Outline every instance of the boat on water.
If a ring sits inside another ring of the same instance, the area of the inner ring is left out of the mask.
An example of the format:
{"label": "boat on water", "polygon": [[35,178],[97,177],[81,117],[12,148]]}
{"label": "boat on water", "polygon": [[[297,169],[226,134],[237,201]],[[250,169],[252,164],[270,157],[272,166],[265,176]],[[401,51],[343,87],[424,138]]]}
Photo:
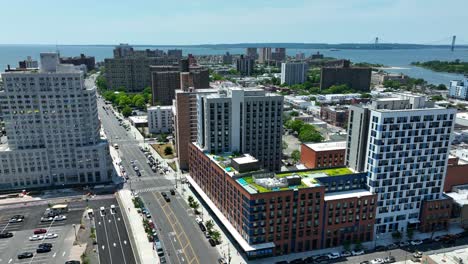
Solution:
{"label": "boat on water", "polygon": [[330,49],[330,51],[340,51],[340,49]]}

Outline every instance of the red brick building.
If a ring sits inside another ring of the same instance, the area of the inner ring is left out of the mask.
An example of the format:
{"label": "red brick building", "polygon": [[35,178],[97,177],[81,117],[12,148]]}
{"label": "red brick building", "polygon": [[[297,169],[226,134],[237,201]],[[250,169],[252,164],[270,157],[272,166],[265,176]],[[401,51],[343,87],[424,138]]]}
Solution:
{"label": "red brick building", "polygon": [[[345,223],[327,225],[323,224],[326,212],[326,202],[329,195],[334,196],[332,189],[338,185],[330,182],[336,181],[340,178],[339,171],[344,177],[353,178],[353,174],[348,168],[313,171],[305,171],[276,174],[256,169],[252,166],[258,161],[250,156],[239,158],[234,158],[228,155],[212,155],[204,152],[196,145],[191,143],[189,149],[190,174],[187,178],[192,187],[204,199],[207,204],[213,204],[212,212],[219,212],[218,219],[227,219],[222,222],[249,258],[261,257],[313,250],[326,247],[323,235],[324,230],[328,230],[337,237],[330,246],[349,239],[362,242],[372,240],[372,234],[368,234],[368,230],[373,230],[374,205],[375,197],[366,190],[358,189],[353,195],[353,191],[337,192],[345,195],[331,197],[329,203],[336,207],[338,203],[347,204],[354,206],[342,214],[347,216]],[[329,170],[333,170],[333,177],[328,177]],[[250,169],[244,172],[242,168]],[[339,182],[349,182],[343,179]],[[345,187],[352,188],[358,185]],[[352,215],[351,221],[347,218]],[[354,183],[358,181],[348,180]]]}
{"label": "red brick building", "polygon": [[320,112],[320,117],[321,119],[329,124],[340,127],[346,128],[348,124],[348,117],[349,111],[347,107],[341,106],[322,106]]}
{"label": "red brick building", "polygon": [[301,146],[301,163],[305,165],[308,169],[319,168],[323,168],[342,167],[345,165],[345,161],[346,141],[340,141],[338,142],[312,143],[303,143]]}
{"label": "red brick building", "polygon": [[421,232],[431,232],[433,231],[447,229],[451,213],[453,200],[448,197],[446,199],[432,200],[425,200],[422,202],[421,213],[419,228]]}
{"label": "red brick building", "polygon": [[444,192],[448,192],[452,191],[453,186],[462,185],[468,184],[468,164],[464,164],[462,165],[451,165],[447,166],[447,173],[445,178],[444,187]]}

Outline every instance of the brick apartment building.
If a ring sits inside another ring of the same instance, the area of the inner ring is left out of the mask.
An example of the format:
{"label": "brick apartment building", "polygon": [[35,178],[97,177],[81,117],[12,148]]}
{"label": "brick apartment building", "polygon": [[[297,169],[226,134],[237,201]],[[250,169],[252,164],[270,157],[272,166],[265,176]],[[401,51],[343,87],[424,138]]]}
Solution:
{"label": "brick apartment building", "polygon": [[78,66],[82,65],[86,65],[87,71],[90,71],[95,69],[95,57],[93,56],[87,56],[83,54],[80,54],[80,56],[72,57],[60,57],[60,63],[67,64],[72,64]]}
{"label": "brick apartment building", "polygon": [[354,174],[347,168],[320,170],[310,170],[277,174],[258,169],[258,160],[249,155],[235,159],[232,154],[220,155],[212,155],[204,152],[196,143],[191,143],[189,149],[190,174],[187,178],[192,187],[205,201],[231,234],[249,258],[262,257],[314,250],[337,245],[346,241],[353,243],[373,240],[372,230],[376,207],[376,196],[365,190],[365,174]]}
{"label": "brick apartment building", "polygon": [[305,165],[308,169],[319,168],[344,167],[345,163],[346,141],[341,141],[339,142],[311,143],[305,143],[301,144],[301,163]]}
{"label": "brick apartment building", "polygon": [[321,119],[329,124],[336,126],[345,128],[348,124],[348,117],[349,111],[347,107],[343,106],[322,106],[320,110],[320,117]]}
{"label": "brick apartment building", "polygon": [[341,65],[337,65],[332,67],[322,67],[321,71],[320,88],[322,90],[327,89],[334,85],[346,85],[351,88],[357,91],[366,92],[370,92],[371,76],[371,68],[365,67],[350,67],[350,61],[344,60]]}

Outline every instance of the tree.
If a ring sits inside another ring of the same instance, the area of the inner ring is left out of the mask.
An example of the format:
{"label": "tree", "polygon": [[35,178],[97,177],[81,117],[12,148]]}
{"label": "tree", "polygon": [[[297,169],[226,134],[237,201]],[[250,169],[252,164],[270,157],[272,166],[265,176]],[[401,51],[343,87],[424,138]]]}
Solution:
{"label": "tree", "polygon": [[434,95],[436,96],[432,96],[431,99],[433,101],[441,101],[445,99],[440,95]]}
{"label": "tree", "polygon": [[282,149],[284,150],[288,148],[288,146],[287,142],[283,140],[282,143]]}
{"label": "tree", "polygon": [[168,156],[173,154],[173,150],[172,147],[168,146],[164,149],[164,153],[167,157]]}
{"label": "tree", "polygon": [[372,95],[368,93],[363,93],[362,95],[361,93],[361,98],[372,98]]}
{"label": "tree", "polygon": [[195,201],[193,197],[193,196],[190,195],[188,198],[189,205],[191,208],[194,201]]}
{"label": "tree", "polygon": [[299,112],[297,111],[291,111],[290,114],[290,116],[296,117],[299,116]]}
{"label": "tree", "polygon": [[125,117],[127,117],[131,115],[132,114],[132,110],[129,106],[125,106],[122,111],[122,115]]}
{"label": "tree", "polygon": [[145,97],[141,94],[137,94],[133,96],[131,101],[134,106],[140,109],[144,109],[146,105]]}
{"label": "tree", "polygon": [[440,84],[434,89],[439,90],[447,90],[447,89],[446,85],[442,84]]}
{"label": "tree", "polygon": [[313,125],[309,124],[305,124],[300,128],[299,135],[298,137],[301,142],[320,142],[324,139],[322,135],[317,131]]}
{"label": "tree", "polygon": [[298,133],[304,125],[304,122],[300,120],[291,120],[285,125],[289,128]]}
{"label": "tree", "polygon": [[197,211],[199,207],[199,203],[196,201],[195,200],[192,204],[192,208],[196,211]]}
{"label": "tree", "polygon": [[205,225],[208,231],[212,230],[213,226],[214,228],[214,224],[213,220],[209,220],[205,222]]}
{"label": "tree", "polygon": [[158,142],[166,142],[167,140],[167,135],[165,134],[160,134],[158,137]]}
{"label": "tree", "polygon": [[296,163],[300,160],[301,156],[301,154],[299,150],[294,150],[291,155],[291,157]]}
{"label": "tree", "polygon": [[407,228],[406,234],[408,239],[411,240],[413,238],[414,234],[414,233],[413,229],[409,228]]}
{"label": "tree", "polygon": [[99,90],[100,91],[104,91],[108,89],[107,82],[105,78],[103,77],[105,76],[99,75],[96,79],[96,85]]}
{"label": "tree", "polygon": [[394,232],[392,234],[392,238],[399,241],[401,239],[402,235],[399,231]]}
{"label": "tree", "polygon": [[214,241],[218,243],[218,245],[221,241],[221,235],[219,231],[217,230],[213,230],[210,235]]}

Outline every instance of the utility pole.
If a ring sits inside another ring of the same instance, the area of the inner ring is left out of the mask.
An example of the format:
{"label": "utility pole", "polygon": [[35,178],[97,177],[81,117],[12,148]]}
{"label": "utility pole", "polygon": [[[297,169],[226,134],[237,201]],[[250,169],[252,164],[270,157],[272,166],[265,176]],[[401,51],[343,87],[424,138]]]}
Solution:
{"label": "utility pole", "polygon": [[453,53],[455,46],[456,36],[455,34],[452,38],[451,50]]}

